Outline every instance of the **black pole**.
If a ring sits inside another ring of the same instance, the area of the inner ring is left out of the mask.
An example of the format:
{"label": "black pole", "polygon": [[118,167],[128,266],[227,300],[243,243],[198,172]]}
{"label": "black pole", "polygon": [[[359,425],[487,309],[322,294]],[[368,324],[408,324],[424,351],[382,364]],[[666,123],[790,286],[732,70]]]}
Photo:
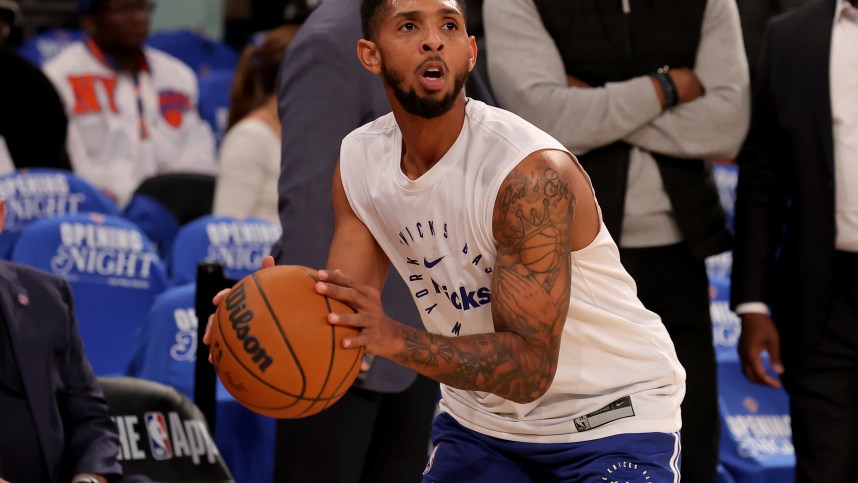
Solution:
{"label": "black pole", "polygon": [[200,262],[197,266],[197,278],[195,304],[195,309],[198,321],[197,353],[196,357],[195,374],[194,401],[204,415],[211,433],[215,435],[216,393],[216,375],[212,365],[208,362],[209,348],[202,342],[209,316],[215,311],[215,307],[212,303],[212,298],[221,290],[232,286],[232,281],[225,278],[222,265],[215,263]]}

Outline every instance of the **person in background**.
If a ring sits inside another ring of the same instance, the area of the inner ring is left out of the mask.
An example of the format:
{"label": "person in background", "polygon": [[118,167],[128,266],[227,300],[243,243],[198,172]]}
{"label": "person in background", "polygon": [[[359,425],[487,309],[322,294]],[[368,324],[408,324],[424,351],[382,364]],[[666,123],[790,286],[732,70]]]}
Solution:
{"label": "person in background", "polygon": [[61,101],[52,84],[40,70],[15,53],[5,45],[11,28],[20,17],[20,9],[13,0],[0,0],[0,107],[0,173],[31,167],[43,167],[72,170],[65,147],[68,121]]}
{"label": "person in background", "polygon": [[811,0],[736,0],[740,18],[745,49],[752,79],[754,77],[763,36],[769,20],[776,16],[801,6]]}
{"label": "person in background", "polygon": [[69,117],[68,150],[75,173],[96,185],[124,206],[140,183],[153,175],[168,172],[192,172],[216,175],[215,141],[210,128],[199,116],[197,79],[192,70],[172,56],[144,45],[149,33],[150,14],[155,4],[147,0],[80,0],[83,27],[87,35],[85,40],[71,45],[44,66],[45,72],[57,88]]}
{"label": "person in background", "polygon": [[260,36],[261,42],[249,44],[244,50],[239,61],[231,89],[230,110],[227,133],[220,147],[220,165],[214,197],[213,214],[226,216],[243,217],[252,216],[279,223],[277,207],[277,180],[280,172],[281,124],[278,115],[276,89],[277,75],[284,52],[298,30],[298,25],[284,25]]}
{"label": "person in background", "polygon": [[732,238],[707,159],[715,157],[731,158],[738,152],[749,125],[749,76],[735,0],[628,0],[609,2],[586,0],[505,0],[485,3],[484,16],[491,84],[500,104],[550,133],[577,156],[592,179],[607,227],[619,246],[622,263],[636,281],[638,295],[647,308],[660,315],[673,341],[690,385],[682,406],[682,480],[697,483],[715,482],[719,443],[716,364],[709,304],[709,285],[704,259],[730,249]]}
{"label": "person in background", "polygon": [[[738,158],[739,168],[735,224],[737,241],[733,256],[731,304],[742,320],[739,353],[745,375],[754,383],[785,388],[790,398],[791,427],[796,459],[796,482],[844,483],[854,481],[858,466],[858,268],[858,60],[858,0],[819,0],[771,20],[764,38],[754,84],[751,130]],[[774,373],[767,371],[762,352],[767,352]]]}
{"label": "person in background", "polygon": [[[0,482],[25,483],[105,483],[119,479],[123,470],[118,462],[119,440],[115,424],[110,418],[107,404],[84,353],[75,318],[72,293],[68,283],[49,274],[20,265],[0,260]],[[0,199],[0,233],[5,219],[5,203]]]}

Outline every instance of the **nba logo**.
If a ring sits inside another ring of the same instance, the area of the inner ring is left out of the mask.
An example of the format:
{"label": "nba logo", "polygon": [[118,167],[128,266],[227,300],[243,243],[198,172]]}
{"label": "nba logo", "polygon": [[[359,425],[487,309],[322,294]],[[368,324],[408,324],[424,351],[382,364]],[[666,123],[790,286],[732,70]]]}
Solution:
{"label": "nba logo", "polygon": [[172,448],[167,429],[166,419],[162,413],[158,412],[147,412],[144,416],[152,454],[155,460],[164,460],[171,459],[173,455]]}

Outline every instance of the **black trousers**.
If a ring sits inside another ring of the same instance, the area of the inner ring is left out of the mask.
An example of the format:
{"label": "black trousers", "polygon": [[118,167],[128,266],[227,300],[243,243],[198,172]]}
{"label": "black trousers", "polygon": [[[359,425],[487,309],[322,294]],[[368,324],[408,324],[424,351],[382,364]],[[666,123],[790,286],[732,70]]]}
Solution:
{"label": "black trousers", "polygon": [[819,342],[815,350],[796,368],[787,367],[783,381],[789,395],[793,436],[796,455],[796,483],[818,482],[834,483],[855,481],[858,470],[858,254],[837,253],[831,307]]}
{"label": "black trousers", "polygon": [[682,416],[681,442],[682,446],[681,465],[682,481],[697,483],[715,483],[720,433],[717,398],[717,373],[709,305],[709,285],[704,262],[694,258],[686,243],[662,247],[621,249],[621,262],[637,283],[638,295],[645,306],[660,316],[672,339],[680,362],[686,370],[687,382],[685,398],[681,406]]}
{"label": "black trousers", "polygon": [[321,413],[307,418],[278,421],[276,431],[274,483],[398,483],[419,482],[428,458],[432,420],[438,400],[439,384],[419,374],[414,383],[405,391],[398,393],[382,393],[353,388],[339,401]]}

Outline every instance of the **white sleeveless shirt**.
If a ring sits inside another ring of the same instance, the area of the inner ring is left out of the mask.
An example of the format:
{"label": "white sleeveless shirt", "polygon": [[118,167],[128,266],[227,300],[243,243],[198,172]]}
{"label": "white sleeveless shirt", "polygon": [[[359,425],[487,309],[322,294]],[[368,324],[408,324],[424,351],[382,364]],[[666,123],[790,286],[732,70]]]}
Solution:
{"label": "white sleeveless shirt", "polygon": [[[494,332],[491,310],[491,279],[497,251],[492,229],[492,215],[499,188],[512,169],[533,152],[545,149],[566,150],[558,141],[512,113],[468,99],[463,130],[445,155],[427,172],[414,181],[401,172],[402,135],[391,113],[352,132],[341,144],[340,169],[345,192],[355,215],[366,225],[410,289],[428,332],[451,337]],[[457,389],[442,384],[441,409],[467,428],[497,438],[525,442],[556,443],[586,441],[622,433],[675,432],[682,426],[679,407],[685,392],[685,373],[678,361],[672,343],[659,317],[645,308],[637,298],[635,283],[620,263],[618,249],[603,224],[592,244],[572,253],[570,306],[562,335],[557,373],[547,392],[535,402],[520,404],[490,393]]]}

